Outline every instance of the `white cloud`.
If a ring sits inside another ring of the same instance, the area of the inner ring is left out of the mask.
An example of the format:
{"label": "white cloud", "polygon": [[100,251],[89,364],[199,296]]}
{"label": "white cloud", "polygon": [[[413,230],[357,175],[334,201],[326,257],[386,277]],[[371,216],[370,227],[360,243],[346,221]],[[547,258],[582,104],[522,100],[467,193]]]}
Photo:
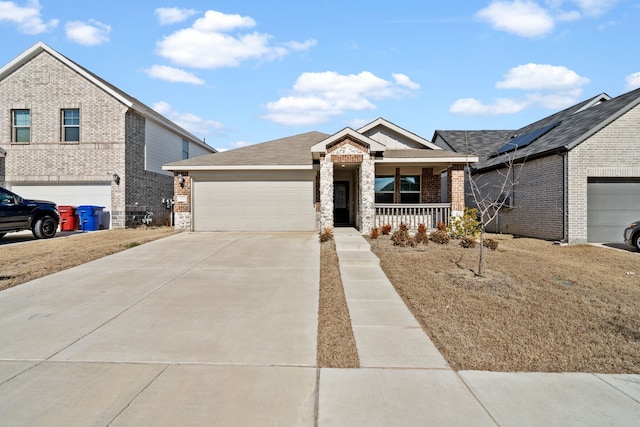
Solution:
{"label": "white cloud", "polygon": [[419,84],[412,81],[411,81],[409,77],[403,74],[392,74],[392,76],[397,84],[405,87],[412,90],[416,90],[420,88]]}
{"label": "white cloud", "polygon": [[535,0],[495,0],[487,7],[478,11],[476,15],[479,19],[487,22],[498,30],[504,31],[524,37],[538,37],[546,35],[554,29],[556,22],[564,22],[575,21],[587,17],[597,17],[603,15],[616,4],[618,0],[545,0],[546,8],[541,7]]}
{"label": "white cloud", "polygon": [[530,63],[515,67],[507,72],[503,81],[496,83],[496,87],[500,89],[546,90],[564,90],[583,86],[591,82],[590,80],[563,66],[557,66],[546,64],[536,64]]}
{"label": "white cloud", "polygon": [[598,16],[603,14],[613,7],[617,2],[617,0],[573,0],[578,6],[582,11],[584,15],[591,16]]}
{"label": "white cloud", "polygon": [[625,77],[626,86],[627,90],[631,90],[635,89],[640,88],[640,72],[636,72],[629,75]]}
{"label": "white cloud", "polygon": [[464,98],[456,101],[449,109],[450,113],[461,115],[500,115],[517,113],[529,106],[529,102],[503,98],[495,100],[492,104],[485,104],[480,101],[473,98]]}
{"label": "white cloud", "polygon": [[42,33],[54,28],[59,24],[59,19],[54,19],[44,22],[41,17],[41,7],[38,0],[28,0],[26,6],[22,7],[11,1],[0,1],[0,22],[5,21],[11,22],[17,25],[18,29],[21,33],[33,35]]}
{"label": "white cloud", "polygon": [[268,120],[285,125],[308,125],[321,123],[350,111],[374,110],[376,107],[372,100],[390,98],[400,98],[412,94],[408,88],[415,89],[419,86],[407,77],[401,74],[394,74],[394,82],[382,79],[367,71],[358,74],[342,75],[332,71],[316,73],[304,73],[300,75],[294,85],[290,96],[283,97],[266,105],[267,113],[263,117]]}
{"label": "white cloud", "polygon": [[205,119],[191,113],[183,113],[174,111],[170,104],[160,100],[151,107],[157,112],[168,118],[185,129],[196,135],[210,135],[213,131],[224,130],[224,124],[214,120]]}
{"label": "white cloud", "polygon": [[168,66],[154,65],[145,71],[150,77],[171,82],[188,83],[197,85],[201,85],[206,82],[193,74],[183,70]]}
{"label": "white cloud", "polygon": [[92,19],[86,23],[81,21],[70,21],[65,25],[66,35],[69,40],[82,45],[91,46],[98,45],[109,41],[109,34],[112,28],[108,25]]}
{"label": "white cloud", "polygon": [[545,94],[539,93],[533,93],[526,95],[532,104],[538,105],[544,108],[552,110],[560,110],[566,108],[579,102],[581,96],[583,92],[583,90],[577,87],[576,89]]}
{"label": "white cloud", "polygon": [[198,13],[197,10],[191,9],[182,9],[175,7],[170,8],[157,8],[155,12],[161,25],[168,25],[176,23],[181,22]]}
{"label": "white cloud", "polygon": [[524,37],[538,37],[546,35],[553,30],[555,24],[553,19],[546,10],[540,7],[536,2],[516,0],[514,1],[494,1],[487,7],[479,11],[476,16],[480,19],[489,23],[496,29],[515,34]]}
{"label": "white cloud", "polygon": [[565,108],[577,103],[583,91],[582,86],[589,84],[590,80],[563,66],[556,66],[545,64],[534,64],[530,63],[512,68],[504,75],[504,79],[494,85],[499,89],[514,89],[528,91],[524,96],[524,100],[501,98],[490,104],[485,104],[473,98],[465,98],[456,101],[450,108],[450,113],[465,115],[494,115],[511,114],[519,112],[526,108],[533,106],[538,106],[548,109],[557,110]]}
{"label": "white cloud", "polygon": [[215,11],[209,10],[189,28],[179,30],[165,37],[157,43],[157,50],[158,54],[182,66],[210,69],[224,67],[234,67],[247,60],[272,60],[285,56],[292,50],[304,50],[316,45],[315,39],[302,42],[289,42],[279,45],[271,44],[272,35],[255,32],[247,33],[238,33],[242,30],[255,27],[256,23],[251,17],[227,14]]}

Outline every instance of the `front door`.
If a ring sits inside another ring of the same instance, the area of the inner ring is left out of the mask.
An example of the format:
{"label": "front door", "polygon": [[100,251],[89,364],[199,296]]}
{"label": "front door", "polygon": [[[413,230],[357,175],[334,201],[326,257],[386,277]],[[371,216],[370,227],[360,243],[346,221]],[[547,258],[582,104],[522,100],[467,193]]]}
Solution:
{"label": "front door", "polygon": [[336,181],[334,184],[334,225],[350,225],[350,218],[349,189],[350,185],[348,181]]}

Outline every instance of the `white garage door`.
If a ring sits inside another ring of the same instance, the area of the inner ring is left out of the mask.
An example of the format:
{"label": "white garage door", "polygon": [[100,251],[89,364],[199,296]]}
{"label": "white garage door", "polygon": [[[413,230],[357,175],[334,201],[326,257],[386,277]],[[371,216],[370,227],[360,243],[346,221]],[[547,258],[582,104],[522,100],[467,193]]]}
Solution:
{"label": "white garage door", "polygon": [[98,184],[86,185],[78,184],[56,185],[39,185],[13,184],[10,190],[24,198],[46,200],[55,202],[59,206],[76,206],[86,205],[101,206],[105,208],[103,212],[103,224],[107,227],[110,223],[111,201],[111,189],[110,184]]}
{"label": "white garage door", "polygon": [[623,242],[623,230],[630,223],[640,218],[640,179],[615,180],[599,179],[591,179],[588,184],[588,234],[587,238],[588,242],[610,243]]}
{"label": "white garage door", "polygon": [[192,185],[193,205],[193,226],[195,231],[313,231],[315,227],[315,218],[314,197],[315,185],[314,176],[294,177],[283,171],[278,178],[267,176],[260,180],[254,176],[244,179],[220,177],[199,180],[195,177]]}

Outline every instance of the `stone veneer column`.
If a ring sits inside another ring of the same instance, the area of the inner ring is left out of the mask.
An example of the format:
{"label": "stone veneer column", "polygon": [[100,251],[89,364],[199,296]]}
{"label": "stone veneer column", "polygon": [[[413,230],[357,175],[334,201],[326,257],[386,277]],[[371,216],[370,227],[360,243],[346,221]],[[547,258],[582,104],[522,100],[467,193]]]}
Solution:
{"label": "stone veneer column", "polygon": [[320,172],[320,232],[328,227],[333,227],[334,222],[333,213],[334,209],[333,190],[333,171],[334,167],[330,156],[325,156],[325,158],[321,159]]}
{"label": "stone veneer column", "polygon": [[[174,174],[174,226],[175,230],[184,231],[190,231],[192,218],[191,211],[191,178],[186,171],[176,171]],[[178,174],[181,173],[184,179],[184,185],[181,186],[178,179]]]}
{"label": "stone veneer column", "polygon": [[447,177],[448,183],[448,199],[451,205],[452,216],[460,215],[464,212],[465,204],[465,199],[464,176],[465,174],[463,165],[455,165],[448,169]]}
{"label": "stone veneer column", "polygon": [[375,220],[375,162],[366,155],[361,164],[360,178],[360,194],[361,202],[360,207],[361,227],[361,232],[369,235],[374,226]]}

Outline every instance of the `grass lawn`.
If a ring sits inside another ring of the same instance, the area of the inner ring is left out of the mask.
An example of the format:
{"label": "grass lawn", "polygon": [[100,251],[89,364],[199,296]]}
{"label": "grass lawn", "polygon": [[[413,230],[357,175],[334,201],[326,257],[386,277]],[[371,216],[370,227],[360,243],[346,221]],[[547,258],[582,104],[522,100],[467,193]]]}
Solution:
{"label": "grass lawn", "polygon": [[449,244],[439,245],[432,242],[425,246],[401,248],[393,245],[387,235],[370,241],[373,251],[381,260],[382,268],[411,311],[453,369],[464,370],[623,373],[640,373],[640,254],[589,245],[558,246],[546,241],[500,235],[492,235],[500,243],[496,251],[485,250],[484,276],[477,278],[478,249],[463,249],[453,239]]}

